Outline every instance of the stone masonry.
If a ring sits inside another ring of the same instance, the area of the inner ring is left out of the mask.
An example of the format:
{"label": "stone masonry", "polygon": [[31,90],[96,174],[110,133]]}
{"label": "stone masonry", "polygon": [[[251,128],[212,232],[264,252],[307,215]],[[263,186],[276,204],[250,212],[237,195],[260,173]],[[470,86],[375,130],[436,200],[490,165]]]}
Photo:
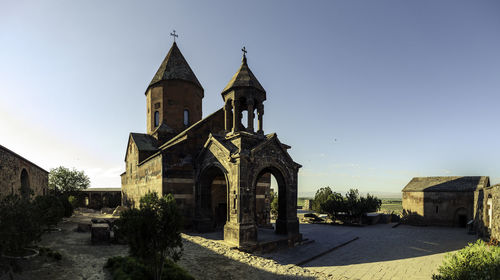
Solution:
{"label": "stone masonry", "polygon": [[47,193],[48,183],[48,172],[21,156],[10,150],[0,145],[0,197],[10,194],[17,194],[27,198],[39,195],[44,195]]}
{"label": "stone masonry", "polygon": [[[202,102],[204,90],[174,41],[174,43],[145,92],[147,112],[147,133],[130,133],[125,158],[126,168],[122,176],[122,204],[137,207],[142,196],[149,192],[156,192],[160,195],[173,194],[183,214],[185,227],[204,232],[224,228],[224,241],[240,247],[250,246],[257,243],[258,227],[272,227],[270,220],[270,190],[271,174],[278,182],[278,214],[275,231],[293,244],[300,238],[296,208],[297,198],[297,173],[301,166],[293,161],[287,151],[291,147],[280,142],[276,134],[264,134],[263,127],[264,103],[267,94],[248,66],[245,54],[239,69],[221,93],[224,104],[222,108],[202,119]],[[244,112],[248,120],[242,124]]]}

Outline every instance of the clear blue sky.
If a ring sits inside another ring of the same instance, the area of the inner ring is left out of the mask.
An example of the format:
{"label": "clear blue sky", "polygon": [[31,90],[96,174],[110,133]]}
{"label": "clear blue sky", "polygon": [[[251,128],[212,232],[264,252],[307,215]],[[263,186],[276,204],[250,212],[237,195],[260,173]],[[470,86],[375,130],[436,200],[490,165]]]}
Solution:
{"label": "clear blue sky", "polygon": [[124,158],[128,133],[146,131],[146,108],[144,91],[173,42],[169,34],[174,28],[180,34],[178,45],[205,89],[203,111],[204,117],[223,105],[220,93],[240,65],[242,45],[247,47],[249,65],[267,92],[264,121],[266,133],[276,132],[282,141],[292,146],[290,153],[303,167],[299,173],[299,192],[306,195],[327,184],[340,192],[355,186],[361,191],[398,193],[413,176],[488,175],[494,184],[500,182],[499,115],[495,107],[500,103],[500,1],[368,0],[362,1],[38,1],[0,1],[0,143],[48,169],[62,165],[85,170],[90,176],[94,187],[120,186],[119,174],[124,170]]}

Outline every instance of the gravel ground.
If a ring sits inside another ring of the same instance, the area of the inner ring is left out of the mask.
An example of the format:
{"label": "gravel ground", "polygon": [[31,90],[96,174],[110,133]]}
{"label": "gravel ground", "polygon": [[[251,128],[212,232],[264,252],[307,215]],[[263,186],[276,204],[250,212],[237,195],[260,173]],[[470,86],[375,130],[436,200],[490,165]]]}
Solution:
{"label": "gravel ground", "polygon": [[[102,280],[110,280],[111,276],[107,270],[102,268],[109,257],[128,254],[128,247],[124,245],[90,245],[90,233],[82,233],[74,231],[78,222],[88,221],[92,218],[108,218],[112,216],[93,213],[77,213],[72,217],[63,221],[59,226],[62,231],[43,234],[40,245],[58,251],[62,254],[62,260],[57,261],[44,257],[37,257],[19,262],[23,273],[15,274],[13,279],[26,280],[30,279],[43,280],[69,279]],[[272,260],[242,252],[232,249],[223,243],[198,236],[183,234],[184,250],[182,259],[177,263],[197,279],[329,279],[321,272],[316,272],[293,265],[281,265]],[[6,275],[2,275],[0,280],[11,279]]]}

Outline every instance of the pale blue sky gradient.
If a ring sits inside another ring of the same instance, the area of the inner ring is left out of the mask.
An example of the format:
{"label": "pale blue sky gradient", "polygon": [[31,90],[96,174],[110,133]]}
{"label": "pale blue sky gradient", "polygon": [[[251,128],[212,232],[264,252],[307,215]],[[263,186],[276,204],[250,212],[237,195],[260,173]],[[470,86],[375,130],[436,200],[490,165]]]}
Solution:
{"label": "pale blue sky gradient", "polygon": [[403,1],[397,0],[331,1],[22,1],[0,1],[0,143],[47,169],[62,165],[84,170],[91,175],[92,185],[96,187],[120,186],[119,174],[124,171],[124,158],[128,133],[146,131],[146,109],[144,91],[173,42],[169,34],[174,28],[180,34],[178,45],[204,88],[203,115],[208,115],[223,105],[220,93],[240,65],[242,45],[248,49],[248,64],[267,92],[264,121],[265,133],[276,132],[282,141],[292,146],[290,153],[303,167],[299,174],[299,192],[306,195],[327,184],[342,192],[354,186],[362,191],[398,193],[413,176],[470,175],[488,175],[495,184],[500,182],[499,116],[496,107],[500,102],[500,1]]}

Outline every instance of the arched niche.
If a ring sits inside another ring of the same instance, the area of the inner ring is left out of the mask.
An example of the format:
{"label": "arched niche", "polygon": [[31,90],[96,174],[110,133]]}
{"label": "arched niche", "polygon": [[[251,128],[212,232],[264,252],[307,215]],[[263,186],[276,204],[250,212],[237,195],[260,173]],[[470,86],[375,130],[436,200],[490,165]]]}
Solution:
{"label": "arched niche", "polygon": [[200,223],[197,230],[204,231],[208,231],[216,229],[222,229],[229,220],[229,212],[228,207],[229,203],[228,198],[228,182],[226,172],[222,166],[212,165],[202,170],[197,181],[196,196],[197,216]]}
{"label": "arched niche", "polygon": [[20,179],[21,183],[20,194],[21,192],[21,197],[25,199],[29,199],[30,193],[31,192],[30,187],[30,182],[28,172],[23,168],[21,172]]}

